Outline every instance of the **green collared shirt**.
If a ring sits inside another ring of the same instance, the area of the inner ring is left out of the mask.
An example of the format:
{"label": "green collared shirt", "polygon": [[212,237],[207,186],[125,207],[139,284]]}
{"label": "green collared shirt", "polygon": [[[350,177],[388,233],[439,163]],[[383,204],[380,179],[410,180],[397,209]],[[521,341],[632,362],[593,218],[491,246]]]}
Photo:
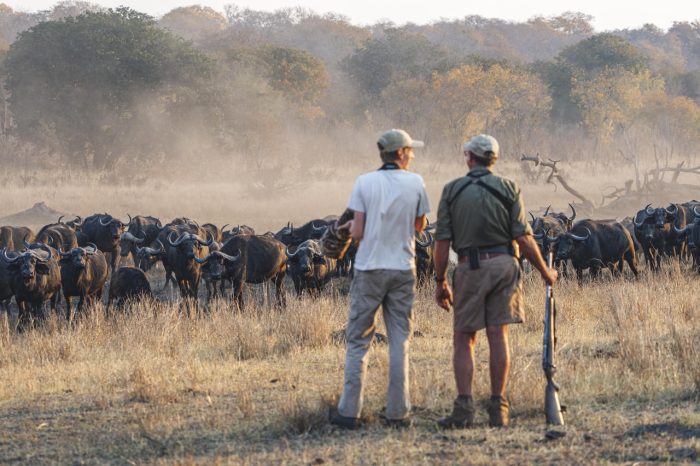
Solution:
{"label": "green collared shirt", "polygon": [[[508,244],[516,238],[525,234],[531,234],[532,230],[526,219],[524,207],[519,187],[515,182],[496,175],[484,167],[476,167],[468,172],[472,175],[482,175],[479,180],[496,190],[512,203],[509,211],[499,198],[476,183],[476,179],[466,176],[453,180],[444,187],[439,205],[435,239],[440,240],[450,240],[454,251],[471,247],[484,247]],[[459,191],[469,180],[473,180],[471,185]]]}

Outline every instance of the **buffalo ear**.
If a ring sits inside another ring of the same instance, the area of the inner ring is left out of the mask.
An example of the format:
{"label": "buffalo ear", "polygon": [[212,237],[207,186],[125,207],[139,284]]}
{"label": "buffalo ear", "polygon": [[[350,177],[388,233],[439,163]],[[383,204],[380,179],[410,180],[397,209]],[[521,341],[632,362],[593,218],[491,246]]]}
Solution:
{"label": "buffalo ear", "polygon": [[37,263],[35,267],[36,274],[47,275],[50,273],[50,269],[48,265],[43,263]]}

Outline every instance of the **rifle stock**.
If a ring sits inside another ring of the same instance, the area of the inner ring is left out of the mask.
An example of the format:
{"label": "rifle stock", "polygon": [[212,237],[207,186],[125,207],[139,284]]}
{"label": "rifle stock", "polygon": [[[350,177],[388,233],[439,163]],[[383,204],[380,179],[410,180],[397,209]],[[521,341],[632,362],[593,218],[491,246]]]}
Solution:
{"label": "rifle stock", "polygon": [[[552,289],[552,285],[547,285],[546,294],[544,329],[543,354],[542,365],[547,381],[545,392],[545,412],[547,424],[556,425],[563,425],[564,421],[558,393],[560,387],[554,380],[554,376],[556,369],[553,358],[556,341],[555,329],[556,311]],[[551,267],[553,260],[553,253],[549,251],[548,258],[548,266]]]}

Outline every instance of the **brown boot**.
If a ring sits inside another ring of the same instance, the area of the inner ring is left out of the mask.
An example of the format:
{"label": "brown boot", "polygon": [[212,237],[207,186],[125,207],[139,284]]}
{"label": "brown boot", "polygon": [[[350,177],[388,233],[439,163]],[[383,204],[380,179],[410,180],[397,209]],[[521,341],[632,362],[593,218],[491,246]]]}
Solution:
{"label": "brown boot", "polygon": [[489,402],[487,409],[489,416],[489,425],[492,427],[503,427],[509,425],[509,406],[508,402],[505,398],[492,396]]}
{"label": "brown boot", "polygon": [[471,427],[474,423],[475,410],[472,398],[465,396],[461,396],[455,399],[452,412],[449,416],[441,418],[437,421],[439,427],[447,429]]}

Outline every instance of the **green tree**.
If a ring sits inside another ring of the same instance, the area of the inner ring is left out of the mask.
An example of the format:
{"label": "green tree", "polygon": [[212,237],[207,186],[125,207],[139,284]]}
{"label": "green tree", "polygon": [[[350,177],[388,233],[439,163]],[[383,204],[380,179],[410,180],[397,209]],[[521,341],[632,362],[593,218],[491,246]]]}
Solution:
{"label": "green tree", "polygon": [[373,102],[393,80],[415,78],[427,78],[435,71],[445,71],[447,63],[446,54],[440,47],[434,45],[422,35],[408,32],[403,29],[389,29],[384,31],[384,36],[375,38],[369,40],[344,61],[344,68],[351,78],[357,82],[360,88]]}
{"label": "green tree", "polygon": [[[22,33],[9,50],[6,62],[7,77],[6,86],[10,94],[10,106],[18,135],[77,160],[92,161],[94,166],[100,168],[112,167],[124,153],[139,154],[159,149],[155,138],[148,139],[150,144],[137,145],[135,134],[147,136],[152,115],[159,115],[159,125],[152,130],[176,130],[173,124],[162,124],[163,118],[180,116],[170,112],[170,107],[192,95],[211,70],[211,64],[207,58],[177,37],[159,27],[151,17],[127,8],[100,12],[91,12],[57,21],[43,22]],[[166,132],[159,140],[168,141]]]}
{"label": "green tree", "polygon": [[322,61],[305,51],[296,49],[279,47],[264,47],[258,51],[258,55],[265,65],[269,84],[275,89],[279,90],[288,98],[296,103],[311,105],[316,105],[328,85],[328,75]]}

